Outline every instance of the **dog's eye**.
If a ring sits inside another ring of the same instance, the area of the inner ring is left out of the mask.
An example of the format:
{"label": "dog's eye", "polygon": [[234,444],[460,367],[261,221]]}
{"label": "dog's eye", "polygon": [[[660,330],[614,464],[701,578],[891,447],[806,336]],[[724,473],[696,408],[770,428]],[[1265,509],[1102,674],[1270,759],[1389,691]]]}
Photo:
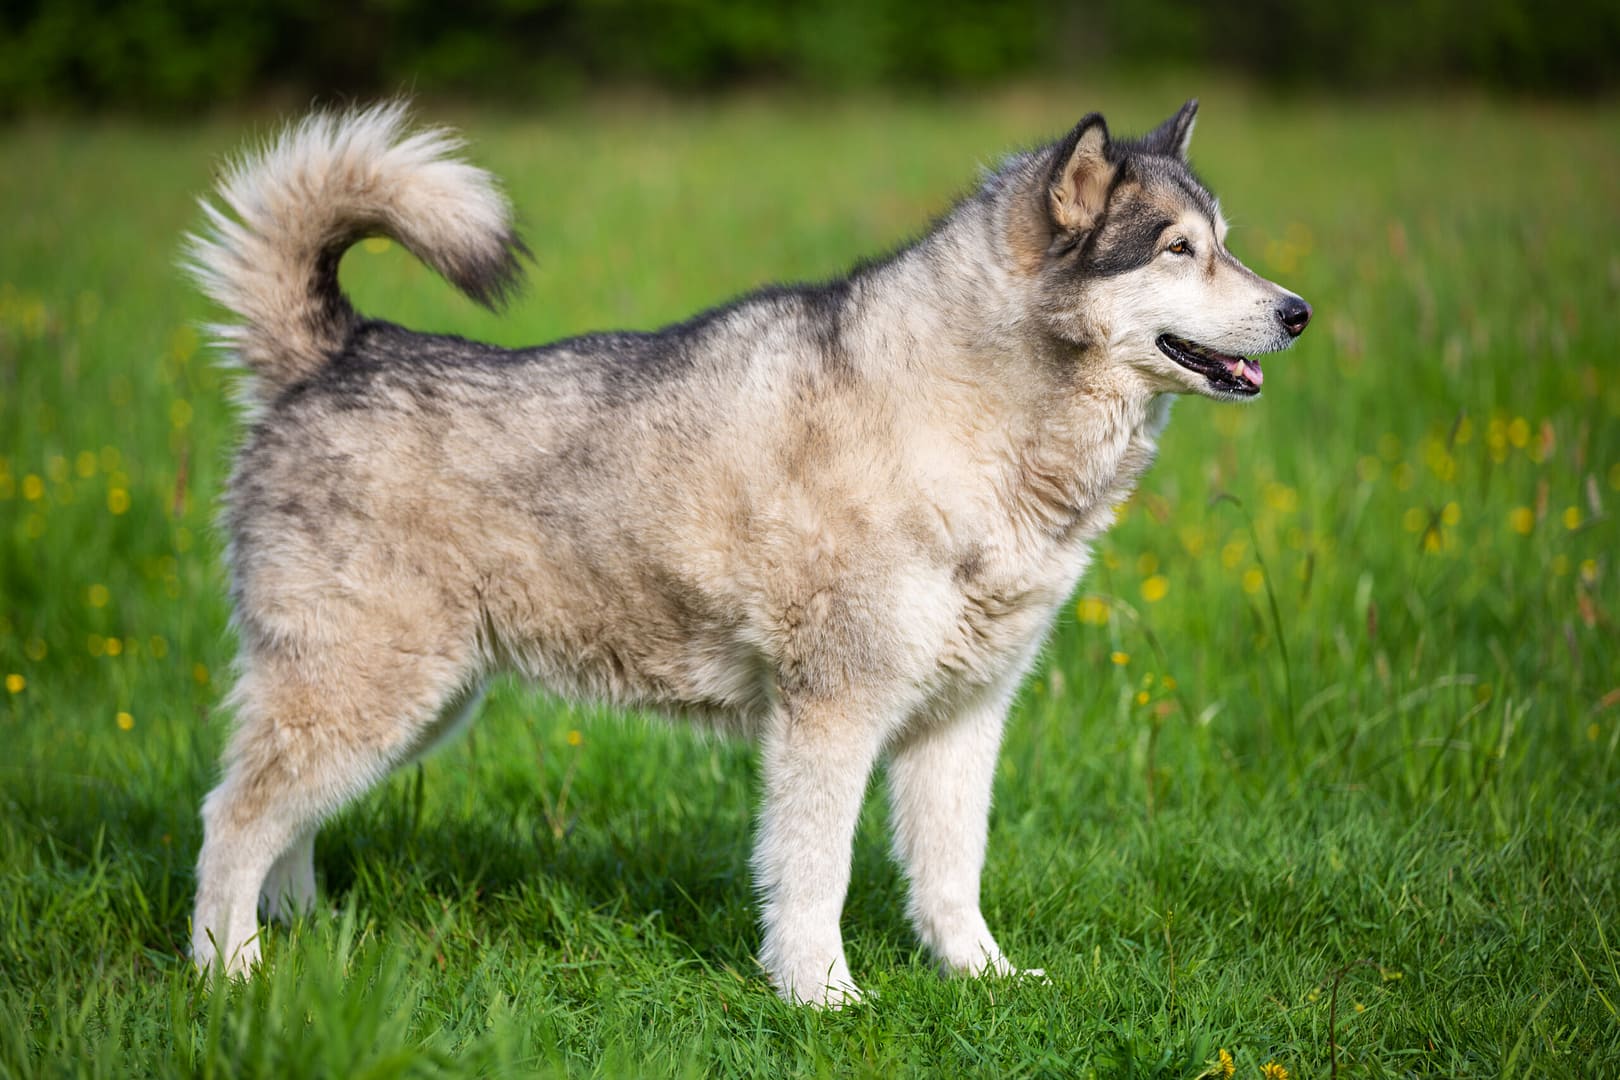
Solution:
{"label": "dog's eye", "polygon": [[1183,238],[1179,238],[1168,246],[1166,250],[1170,253],[1178,255],[1192,255],[1192,249],[1189,243]]}

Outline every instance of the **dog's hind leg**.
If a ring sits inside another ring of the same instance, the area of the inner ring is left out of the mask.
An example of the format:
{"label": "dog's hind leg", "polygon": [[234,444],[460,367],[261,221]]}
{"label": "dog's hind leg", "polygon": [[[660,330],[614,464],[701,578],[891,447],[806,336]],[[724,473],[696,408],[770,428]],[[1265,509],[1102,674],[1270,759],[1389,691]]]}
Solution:
{"label": "dog's hind leg", "polygon": [[313,858],[316,828],[305,830],[272,864],[259,895],[259,911],[266,920],[289,924],[295,917],[313,912],[317,897]]}
{"label": "dog's hind leg", "polygon": [[909,914],[919,936],[946,972],[978,975],[1014,973],[981,914],[980,892],[993,778],[1001,740],[1006,702],[998,693],[945,721],[919,728],[891,750],[888,768],[894,851],[910,882]]}
{"label": "dog's hind leg", "polygon": [[204,840],[198,862],[198,888],[193,925],[193,959],[205,971],[220,962],[232,974],[247,970],[260,956],[255,913],[264,891],[272,914],[284,914],[287,902],[304,902],[313,894],[312,841],[320,822],[385,777],[420,746],[424,735],[464,682],[447,659],[348,644],[294,657],[265,648],[245,654],[245,670],[233,696],[237,707],[236,727],[224,755],[224,777],[203,803]]}
{"label": "dog's hind leg", "polygon": [[[260,893],[258,910],[265,920],[289,924],[297,916],[309,914],[316,907],[317,891],[314,870],[314,844],[317,830],[312,828],[305,831],[272,865]],[[418,759],[428,756],[456,738],[471,723],[484,696],[484,689],[481,682],[456,693],[440,711],[437,719],[424,729],[418,739],[418,746],[409,756]]]}

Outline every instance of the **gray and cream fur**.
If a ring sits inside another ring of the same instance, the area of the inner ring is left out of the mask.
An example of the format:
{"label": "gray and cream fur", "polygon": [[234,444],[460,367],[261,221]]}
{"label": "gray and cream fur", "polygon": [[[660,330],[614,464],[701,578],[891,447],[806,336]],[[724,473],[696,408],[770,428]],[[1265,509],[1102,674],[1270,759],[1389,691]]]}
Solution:
{"label": "gray and cream fur", "polygon": [[225,514],[240,657],[222,779],[206,800],[192,947],[197,965],[243,971],[259,959],[256,908],[283,918],[314,903],[313,836],[323,820],[439,739],[471,711],[488,676],[512,670],[563,694],[693,718],[761,744],[764,793],[753,858],[764,929],[759,962],[788,999],[833,1004],[858,998],[839,935],[855,823],[870,773],[886,760],[896,854],[909,880],[911,917],[946,972],[1014,973],[979,911],[992,777],[1008,704],[1087,562],[1089,546],[1150,463],[1174,393],[1252,397],[1260,367],[1240,354],[1284,348],[1309,314],[1297,297],[1251,273],[1226,251],[1220,211],[1185,163],[1193,102],[1146,138],[1117,142],[1094,115],[1057,142],[1011,158],[914,245],[828,284],[769,288],[655,333],[602,333],[511,351],[361,317],[338,290],[336,268],[346,246],[367,235],[390,235],[476,300],[499,301],[517,278],[523,249],[493,178],[456,158],[457,142],[443,131],[410,134],[400,105],[310,117],[231,168],[189,254],[196,278],[236,318],[217,333],[250,375],[251,425],[230,483]]}

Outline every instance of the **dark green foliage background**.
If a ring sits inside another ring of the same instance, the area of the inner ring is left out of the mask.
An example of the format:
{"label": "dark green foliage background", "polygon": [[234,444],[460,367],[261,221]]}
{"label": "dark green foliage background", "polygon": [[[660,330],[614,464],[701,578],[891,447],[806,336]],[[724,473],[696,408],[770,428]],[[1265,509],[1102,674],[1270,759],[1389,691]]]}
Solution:
{"label": "dark green foliage background", "polygon": [[57,108],[118,107],[186,111],[270,95],[295,101],[317,94],[373,94],[407,88],[536,101],[611,83],[702,90],[745,83],[774,83],[814,89],[881,85],[927,87],[1036,75],[1201,65],[1271,81],[1371,88],[1456,81],[1538,92],[1582,92],[1615,86],[1620,45],[1620,5],[1604,0],[1534,6],[1509,0],[1420,0],[1412,4],[1354,5],[1322,0],[1101,0],[1091,4],[1046,0],[1007,0],[989,5],[953,0],[479,0],[454,5],[425,0],[363,0],[337,5],[305,0],[14,0],[0,7],[0,114]]}

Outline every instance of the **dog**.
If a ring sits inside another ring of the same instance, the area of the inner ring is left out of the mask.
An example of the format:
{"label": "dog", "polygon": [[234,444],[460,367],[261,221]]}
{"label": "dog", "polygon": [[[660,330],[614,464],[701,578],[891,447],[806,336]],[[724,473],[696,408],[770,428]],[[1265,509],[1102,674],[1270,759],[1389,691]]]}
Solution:
{"label": "dog", "polygon": [[1264,378],[1256,355],[1289,347],[1312,315],[1302,298],[1250,271],[1227,250],[1220,206],[1187,165],[1197,103],[1193,100],[1143,138],[1116,140],[1096,113],[1053,142],[1010,156],[917,241],[829,283],[768,287],[659,331],[597,333],[513,351],[360,316],[338,286],[343,251],[364,236],[391,237],[473,299],[495,307],[511,294],[526,255],[507,199],[446,130],[413,131],[402,103],[309,116],[227,169],[186,260],[201,288],[234,316],[212,332],[243,370],[249,427],[229,481],[223,516],[239,655],[220,782],[205,799],[192,948],[197,967],[242,973],[259,961],[257,910],[283,920],[314,904],[313,839],[322,821],[465,722],[492,672],[513,671],[562,695],[689,718],[760,743],[764,794],[751,862],[761,903],[760,965],[786,1000],[834,1007],[860,999],[840,938],[854,830],[870,774],[885,759],[896,857],[906,876],[914,929],[947,974],[1015,975],[980,911],[993,774],[1009,703],[1087,565],[1089,548],[1152,460],[1175,395],[1253,400]]}

